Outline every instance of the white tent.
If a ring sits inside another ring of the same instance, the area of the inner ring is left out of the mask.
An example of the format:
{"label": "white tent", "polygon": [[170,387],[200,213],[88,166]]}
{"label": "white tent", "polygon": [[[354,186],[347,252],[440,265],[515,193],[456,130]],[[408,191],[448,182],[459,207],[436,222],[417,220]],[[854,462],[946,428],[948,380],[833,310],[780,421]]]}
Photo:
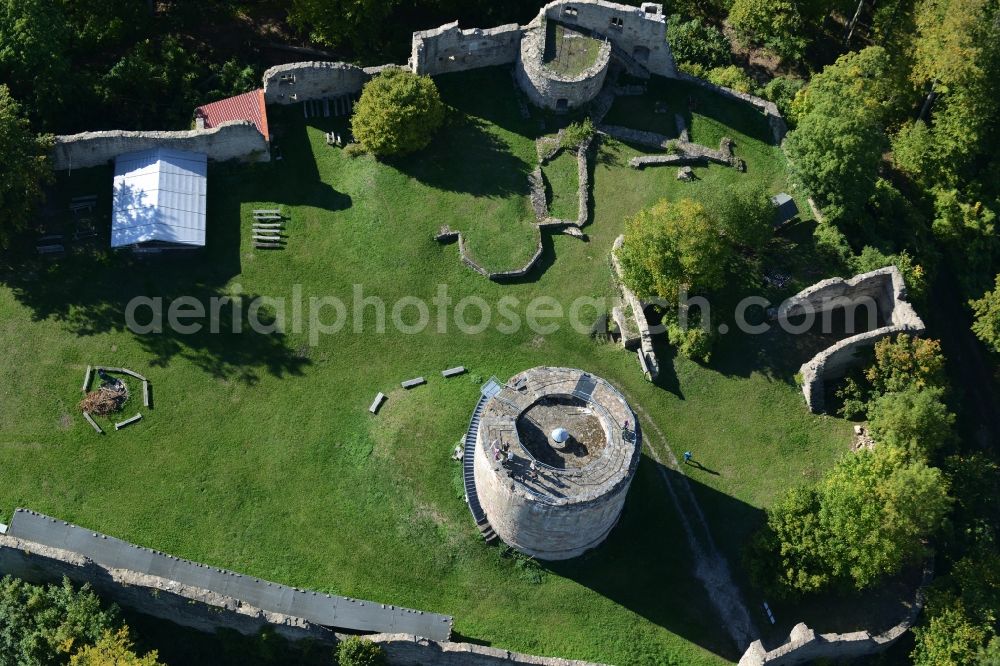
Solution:
{"label": "white tent", "polygon": [[207,155],[203,154],[162,148],[118,155],[115,162],[111,247],[142,246],[166,248],[204,247],[206,232]]}

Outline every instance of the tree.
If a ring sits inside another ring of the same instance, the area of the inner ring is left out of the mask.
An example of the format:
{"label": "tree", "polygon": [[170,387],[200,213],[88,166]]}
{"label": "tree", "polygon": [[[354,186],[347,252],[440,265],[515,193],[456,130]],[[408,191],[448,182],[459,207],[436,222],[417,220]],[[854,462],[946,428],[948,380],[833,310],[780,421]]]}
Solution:
{"label": "tree", "polygon": [[909,388],[946,387],[947,383],[942,352],[939,341],[913,337],[903,333],[893,340],[886,338],[875,344],[875,364],[866,370],[866,377],[871,382],[876,395],[887,393],[904,391]]}
{"label": "tree", "polygon": [[819,521],[828,537],[825,544],[833,578],[848,581],[853,588],[860,590],[869,588],[887,576],[893,575],[926,554],[924,539],[940,526],[950,506],[946,481],[939,469],[930,467],[920,460],[906,462],[907,454],[901,449],[883,444],[844,457],[821,483]]}
{"label": "tree", "polygon": [[361,53],[373,52],[381,43],[386,22],[399,4],[399,0],[343,0],[339,2],[330,2],[326,0],[292,0],[289,10],[289,22],[301,29],[308,30],[310,37],[316,41],[333,47],[348,46]]}
{"label": "tree", "polygon": [[793,487],[780,496],[767,510],[767,525],[751,539],[747,555],[748,568],[755,583],[769,594],[782,597],[819,591],[829,586],[831,582],[830,570],[824,551],[824,543],[827,538],[819,522],[819,496],[814,488]]}
{"label": "tree", "polygon": [[992,92],[1000,72],[1000,20],[996,3],[989,0],[923,0],[917,4],[915,15],[916,36],[913,42],[913,64],[910,74],[911,81],[926,91],[926,97],[916,121],[903,125],[893,142],[894,159],[898,167],[924,186],[957,187],[963,174],[971,167],[978,156],[988,153],[988,140],[1000,105]]}
{"label": "tree", "polygon": [[43,184],[52,177],[47,154],[51,147],[51,138],[35,136],[31,131],[28,121],[22,116],[20,107],[11,96],[7,86],[0,84],[0,172],[3,176],[0,180],[0,247],[8,245],[12,232],[25,228],[34,217],[34,211],[43,198]]}
{"label": "tree", "polygon": [[807,22],[801,11],[801,4],[787,0],[734,0],[729,12],[728,21],[740,41],[746,45],[759,44],[785,59],[794,62],[801,60],[807,45],[805,34]]}
{"label": "tree", "polygon": [[723,228],[703,205],[690,199],[682,199],[675,202],[661,201],[626,220],[624,243],[619,252],[624,281],[640,298],[649,299],[659,297],[676,303],[683,288],[692,291],[705,291],[721,286],[726,260],[731,251],[723,236]]}
{"label": "tree", "polygon": [[975,317],[972,329],[976,336],[988,347],[995,352],[1000,353],[1000,273],[995,278],[995,289],[984,294],[981,299],[969,301]]}
{"label": "tree", "polygon": [[860,52],[846,54],[826,68],[796,95],[791,107],[798,127],[788,134],[786,146],[792,175],[817,201],[832,221],[847,221],[856,219],[875,190],[878,169],[887,140],[884,129],[889,110],[896,105],[896,77],[889,55],[880,47],[869,47]]}
{"label": "tree", "polygon": [[990,641],[987,646],[981,648],[977,655],[976,666],[1000,666],[1000,636],[994,636]]}
{"label": "tree", "polygon": [[129,630],[125,627],[121,627],[115,634],[107,630],[95,645],[85,646],[70,658],[70,666],[164,666],[158,659],[158,654],[155,650],[141,657],[134,652],[134,645],[129,635]]}
{"label": "tree", "polygon": [[686,64],[697,64],[706,68],[723,67],[731,63],[731,48],[728,40],[719,29],[695,18],[684,22],[680,14],[673,14],[667,21],[667,37],[673,56],[678,62]]}
{"label": "tree", "polygon": [[729,189],[715,197],[711,208],[719,219],[726,238],[745,252],[759,253],[773,236],[775,208],[766,189],[761,183],[746,183]]}
{"label": "tree", "polygon": [[337,666],[382,666],[386,664],[385,652],[380,646],[369,640],[358,637],[351,637],[339,643],[337,649]]}
{"label": "tree", "polygon": [[847,454],[815,488],[796,488],[789,491],[767,510],[767,526],[753,538],[747,558],[756,582],[772,594],[790,596],[823,590],[836,586],[854,590],[867,589],[926,554],[925,539],[940,526],[950,506],[946,481],[939,469],[928,467],[922,460],[909,460],[905,450],[879,443],[874,449]]}
{"label": "tree", "polygon": [[0,0],[0,80],[9,85],[14,95],[27,104],[28,115],[43,128],[51,128],[58,119],[58,113],[73,96],[73,78],[66,52],[67,45],[71,43],[71,34],[62,3],[51,0]]}
{"label": "tree", "polygon": [[139,128],[162,128],[165,119],[175,124],[189,124],[192,109],[198,99],[195,90],[199,67],[178,38],[169,35],[159,42],[144,40],[136,43],[130,51],[113,65],[101,81],[101,90],[105,104],[110,108],[115,108],[119,116],[129,116],[131,126]]}
{"label": "tree", "polygon": [[0,666],[32,664],[64,663],[69,656],[83,646],[96,643],[106,632],[118,627],[118,612],[116,607],[103,608],[100,601],[86,585],[77,591],[66,578],[61,585],[36,586],[8,576],[0,580]]}
{"label": "tree", "polygon": [[356,140],[368,151],[379,157],[409,153],[426,147],[445,119],[445,108],[436,86],[430,77],[417,75],[405,70],[393,68],[380,73],[365,85],[351,121],[352,131]]}
{"label": "tree", "polygon": [[949,412],[943,400],[943,389],[936,387],[919,388],[909,387],[903,391],[885,394],[874,399],[868,410],[868,418],[873,438],[879,443],[899,447],[909,452],[911,456],[925,457],[951,439],[955,415]]}
{"label": "tree", "polygon": [[947,607],[938,610],[929,616],[925,625],[914,629],[916,644],[911,656],[914,666],[964,666],[975,663],[977,652],[988,635],[984,627],[972,621],[966,614],[961,602],[955,602]]}

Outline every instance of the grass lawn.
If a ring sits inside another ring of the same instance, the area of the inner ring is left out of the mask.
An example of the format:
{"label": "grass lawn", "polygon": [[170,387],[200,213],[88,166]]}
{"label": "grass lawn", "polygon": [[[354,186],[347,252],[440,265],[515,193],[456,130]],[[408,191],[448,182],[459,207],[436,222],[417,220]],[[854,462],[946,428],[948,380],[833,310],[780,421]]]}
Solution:
{"label": "grass lawn", "polygon": [[[644,455],[621,521],[605,545],[576,561],[537,567],[482,545],[461,495],[459,466],[447,457],[466,427],[482,381],[541,364],[581,367],[613,381],[656,422],[666,442],[646,427],[648,446],[692,451],[708,470],[687,470],[716,538],[735,568],[741,540],[761,521],[761,508],[791,483],[815,478],[848,446],[849,424],[808,414],[792,376],[800,362],[779,337],[725,337],[708,367],[672,357],[664,348],[664,375],[655,386],[642,378],[634,356],[561,325],[556,331],[501,334],[494,324],[477,334],[438,330],[435,309],[428,329],[408,336],[389,325],[379,333],[374,306],[366,307],[361,335],[349,324],[311,346],[307,333],[290,325],[284,333],[133,334],[124,328],[124,307],[133,296],[245,296],[237,311],[245,320],[249,297],[336,296],[351,304],[356,286],[391,305],[406,295],[431,301],[444,284],[453,305],[472,295],[493,303],[506,295],[524,303],[550,295],[566,308],[578,296],[609,298],[615,294],[607,255],[625,217],[657,200],[725,188],[739,178],[760,178],[774,188],[785,187],[781,152],[752,133],[733,132],[748,173],[710,165],[693,184],[677,183],[672,169],[631,170],[626,163],[632,148],[605,142],[594,170],[594,217],[586,240],[547,234],[541,268],[517,284],[496,285],[461,264],[455,245],[441,246],[431,237],[443,223],[464,232],[476,257],[498,268],[519,262],[534,246],[526,179],[539,126],[519,118],[507,70],[496,68],[440,78],[442,95],[461,112],[427,151],[387,165],[364,156],[352,159],[323,141],[335,121],[303,120],[296,108],[272,114],[284,160],[254,167],[214,164],[209,171],[208,247],[201,255],[140,258],[82,250],[56,261],[24,266],[15,259],[0,274],[0,379],[8,387],[0,406],[0,522],[17,506],[25,506],[163,551],[284,583],[455,615],[456,636],[521,651],[622,664],[717,664],[739,658],[692,572],[691,556],[653,460]],[[151,378],[156,405],[137,426],[98,438],[76,411],[87,364],[126,366]],[[287,249],[268,253],[251,248],[251,210],[279,205],[289,214]],[[62,174],[55,200],[96,191],[109,207],[111,175],[106,168]],[[694,131],[711,135],[714,121],[703,103],[692,121]],[[471,374],[445,381],[438,371],[461,363]],[[390,396],[377,417],[366,410],[379,390]],[[398,382],[422,374],[429,384],[407,393]],[[790,261],[780,245],[772,261]],[[413,307],[401,313],[412,324]]]}
{"label": "grass lawn", "polygon": [[558,156],[542,167],[542,172],[546,182],[547,198],[549,205],[549,214],[553,217],[562,219],[577,220],[579,205],[578,193],[579,183],[577,161],[577,155],[569,150],[563,150]]}
{"label": "grass lawn", "polygon": [[596,63],[601,45],[601,41],[577,31],[573,30],[553,21],[547,21],[545,51],[543,55],[543,63],[547,69],[564,77],[573,77],[581,74]]}

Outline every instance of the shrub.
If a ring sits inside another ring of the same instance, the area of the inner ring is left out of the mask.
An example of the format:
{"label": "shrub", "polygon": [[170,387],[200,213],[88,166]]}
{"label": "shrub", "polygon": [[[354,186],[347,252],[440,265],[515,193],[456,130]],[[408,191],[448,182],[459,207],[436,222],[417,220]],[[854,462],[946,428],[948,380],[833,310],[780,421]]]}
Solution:
{"label": "shrub", "polygon": [[783,116],[789,117],[792,101],[797,93],[804,85],[804,81],[801,79],[780,76],[773,79],[765,85],[761,91],[763,97],[775,103]]}
{"label": "shrub", "polygon": [[575,148],[592,137],[596,130],[591,119],[587,116],[583,121],[572,123],[563,130],[561,147],[565,148]]}
{"label": "shrub", "polygon": [[675,347],[680,355],[690,359],[708,363],[711,356],[711,350],[714,340],[710,332],[698,324],[692,324],[685,329],[675,322],[667,325],[667,334],[669,343]]}
{"label": "shrub", "polygon": [[814,230],[813,235],[816,248],[828,261],[845,266],[850,265],[853,257],[853,252],[845,235],[833,224],[825,222],[819,222]]}
{"label": "shrub", "polygon": [[337,648],[337,666],[383,666],[387,663],[384,650],[378,645],[369,640],[358,637],[351,637],[340,642]]}
{"label": "shrub", "polygon": [[927,284],[923,267],[915,262],[911,255],[905,250],[895,254],[886,255],[876,248],[869,246],[865,246],[860,254],[852,259],[852,268],[857,273],[863,273],[868,272],[892,265],[896,266],[902,275],[907,288],[907,296],[912,301],[922,302],[926,295]]}
{"label": "shrub", "polygon": [[929,617],[925,625],[914,629],[916,640],[915,647],[911,655],[913,666],[962,666],[975,663],[977,651],[988,635],[984,627],[974,622],[969,618],[960,601],[956,601],[947,607],[928,613]]}
{"label": "shrub", "polygon": [[742,93],[751,93],[754,88],[754,83],[744,71],[735,65],[728,65],[730,66],[711,68],[706,75],[707,80],[716,85],[732,89]]}
{"label": "shrub", "polygon": [[696,64],[709,68],[726,66],[731,62],[731,48],[728,40],[720,30],[696,18],[684,22],[680,14],[674,14],[667,20],[667,38],[676,61],[686,64]]}
{"label": "shrub", "polygon": [[436,86],[430,77],[417,75],[405,70],[392,68],[383,72],[365,84],[351,121],[351,129],[356,140],[368,151],[378,157],[410,153],[427,146],[444,121],[445,109]]}
{"label": "shrub", "polygon": [[735,0],[730,9],[728,20],[740,41],[746,44],[758,44],[772,51],[784,59],[795,61],[801,58],[807,43],[803,35],[806,23],[797,4],[788,0]]}

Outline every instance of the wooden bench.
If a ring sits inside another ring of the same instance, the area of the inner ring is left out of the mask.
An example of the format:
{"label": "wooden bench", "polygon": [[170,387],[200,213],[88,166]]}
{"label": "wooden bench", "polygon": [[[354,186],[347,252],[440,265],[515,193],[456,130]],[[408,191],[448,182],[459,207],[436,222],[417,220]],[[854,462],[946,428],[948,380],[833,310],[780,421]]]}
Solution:
{"label": "wooden bench", "polygon": [[268,223],[262,222],[256,222],[252,225],[254,229],[269,228],[279,228],[283,227],[283,223],[281,222]]}
{"label": "wooden bench", "polygon": [[419,377],[401,382],[401,386],[405,389],[409,389],[426,383],[426,380],[422,377]]}
{"label": "wooden bench", "polygon": [[255,221],[266,220],[282,220],[283,216],[279,214],[255,214],[254,217]]}
{"label": "wooden bench", "polygon": [[116,423],[115,426],[116,431],[126,427],[132,424],[137,422],[142,419],[142,414],[140,413],[122,422]]}
{"label": "wooden bench", "polygon": [[82,392],[86,393],[89,389],[90,384],[92,379],[93,367],[88,365],[86,370],[84,382],[82,388]]}
{"label": "wooden bench", "polygon": [[255,248],[260,249],[280,249],[284,247],[281,243],[266,243],[256,242],[254,245]]}
{"label": "wooden bench", "polygon": [[151,389],[150,384],[148,380],[143,380],[143,398],[144,406],[148,409],[151,405]]}
{"label": "wooden bench", "polygon": [[452,368],[447,369],[441,372],[442,376],[446,378],[457,376],[462,374],[466,372],[465,366],[457,366]]}
{"label": "wooden bench", "polygon": [[281,236],[270,236],[254,235],[251,240],[257,241],[268,242],[272,242],[281,240]]}
{"label": "wooden bench", "polygon": [[373,414],[377,414],[378,410],[386,399],[386,397],[383,393],[379,392],[374,399],[368,411]]}
{"label": "wooden bench", "polygon": [[85,419],[94,429],[98,434],[104,434],[104,432],[100,426],[96,423],[88,412],[84,411],[83,415]]}
{"label": "wooden bench", "polygon": [[64,246],[60,244],[54,244],[50,245],[43,245],[37,246],[37,250],[38,254],[42,255],[53,254],[59,254],[64,252],[65,250]]}

